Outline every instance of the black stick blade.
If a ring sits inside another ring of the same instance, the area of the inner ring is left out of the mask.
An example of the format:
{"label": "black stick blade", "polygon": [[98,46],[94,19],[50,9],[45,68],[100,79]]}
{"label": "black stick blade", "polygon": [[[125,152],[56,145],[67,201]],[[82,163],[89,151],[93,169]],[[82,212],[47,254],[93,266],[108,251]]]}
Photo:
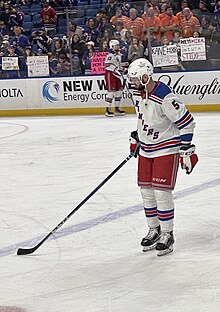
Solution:
{"label": "black stick blade", "polygon": [[27,249],[23,248],[19,248],[17,251],[17,255],[27,255],[32,253],[37,249],[34,247],[32,248]]}

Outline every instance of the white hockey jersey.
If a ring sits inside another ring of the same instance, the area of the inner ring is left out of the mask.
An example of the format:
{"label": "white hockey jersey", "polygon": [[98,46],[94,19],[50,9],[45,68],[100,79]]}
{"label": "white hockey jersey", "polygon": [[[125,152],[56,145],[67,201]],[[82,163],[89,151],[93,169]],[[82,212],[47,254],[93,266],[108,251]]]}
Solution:
{"label": "white hockey jersey", "polygon": [[190,112],[186,108],[185,106],[165,83],[158,81],[153,90],[146,99],[146,95],[145,91],[133,90],[133,98],[138,118],[138,132],[140,143],[140,155],[151,158],[176,153],[178,153],[181,145],[186,141],[190,141],[192,140],[195,124],[194,119]]}
{"label": "white hockey jersey", "polygon": [[116,52],[112,50],[109,50],[109,52],[106,57],[105,62],[105,69],[114,73],[114,74],[120,71],[121,65],[121,57],[122,57],[120,52]]}

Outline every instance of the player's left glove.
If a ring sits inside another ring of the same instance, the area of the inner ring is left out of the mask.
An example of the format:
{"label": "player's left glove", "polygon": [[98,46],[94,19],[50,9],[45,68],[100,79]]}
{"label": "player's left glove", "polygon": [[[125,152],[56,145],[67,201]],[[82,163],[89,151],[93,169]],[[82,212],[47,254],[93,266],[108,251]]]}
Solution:
{"label": "player's left glove", "polygon": [[181,147],[179,152],[180,156],[180,160],[181,168],[185,170],[186,170],[186,174],[190,174],[198,161],[198,157],[196,153],[195,155],[195,145],[189,144],[188,145],[184,145]]}
{"label": "player's left glove", "polygon": [[129,141],[130,143],[130,155],[134,156],[135,158],[137,157],[139,153],[139,149],[140,147],[138,135],[137,131],[132,131],[130,135]]}

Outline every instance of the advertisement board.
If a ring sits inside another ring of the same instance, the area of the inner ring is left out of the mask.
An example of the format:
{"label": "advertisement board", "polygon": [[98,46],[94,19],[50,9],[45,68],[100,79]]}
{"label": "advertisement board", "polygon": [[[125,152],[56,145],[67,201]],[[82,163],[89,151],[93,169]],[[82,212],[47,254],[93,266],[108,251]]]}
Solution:
{"label": "advertisement board", "polygon": [[[106,98],[107,92],[105,86],[104,75],[87,75],[89,76],[65,77],[50,77],[8,80],[1,80],[0,95],[0,110],[21,110],[44,109],[65,109],[93,108],[97,109],[106,107]],[[205,106],[213,104],[220,106],[220,71],[208,71],[206,72],[183,72],[158,73],[153,76],[156,81],[158,79],[168,84],[186,105],[199,106]],[[122,93],[122,107],[132,107],[131,93],[125,87]]]}

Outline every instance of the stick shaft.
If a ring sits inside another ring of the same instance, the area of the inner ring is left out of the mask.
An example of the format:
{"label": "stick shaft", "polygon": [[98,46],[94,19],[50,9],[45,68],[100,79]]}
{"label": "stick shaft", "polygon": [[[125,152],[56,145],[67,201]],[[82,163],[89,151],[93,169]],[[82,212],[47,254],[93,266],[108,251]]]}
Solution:
{"label": "stick shaft", "polygon": [[104,180],[90,193],[67,215],[58,225],[41,240],[36,246],[29,249],[25,249],[19,248],[17,252],[18,255],[24,254],[28,254],[32,253],[40,247],[45,241],[63,225],[68,219],[80,209],[80,207],[84,205],[100,188],[114,175],[120,170],[120,168],[124,166],[132,157],[132,155],[130,155],[120,163]]}

